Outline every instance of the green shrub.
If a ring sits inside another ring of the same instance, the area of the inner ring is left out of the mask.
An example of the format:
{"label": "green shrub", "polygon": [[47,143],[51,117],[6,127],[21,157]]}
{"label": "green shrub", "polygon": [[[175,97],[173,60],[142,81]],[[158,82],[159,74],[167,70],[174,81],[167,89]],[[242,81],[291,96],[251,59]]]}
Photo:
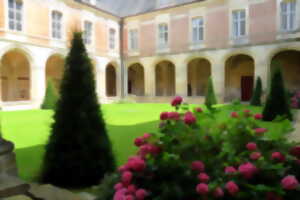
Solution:
{"label": "green shrub", "polygon": [[213,118],[210,123],[202,123],[208,119],[207,112],[203,112],[199,107],[192,112],[183,110],[178,103],[175,107],[177,112],[167,112],[161,113],[160,133],[145,134],[135,139],[134,143],[139,149],[137,155],[129,158],[127,163],[119,168],[119,181],[114,187],[115,193],[107,199],[181,200],[186,199],[206,199],[215,200],[219,199],[234,200],[270,199],[272,195],[276,199],[298,200],[300,194],[299,185],[299,170],[300,146],[287,140],[286,135],[292,129],[291,124],[287,119],[281,134],[276,138],[272,138],[268,130],[259,126],[262,115],[252,113],[248,110],[232,113],[226,121],[218,124]]}
{"label": "green shrub", "polygon": [[212,109],[213,105],[217,104],[217,99],[215,95],[213,83],[211,76],[208,81],[207,92],[206,91],[205,103],[206,107],[210,110]]}
{"label": "green shrub", "polygon": [[52,80],[50,78],[47,82],[47,86],[45,96],[42,105],[41,104],[41,109],[50,109],[54,110],[57,102],[58,100],[58,94]]}
{"label": "green shrub", "polygon": [[288,101],[287,93],[285,88],[284,83],[282,72],[278,66],[277,65],[272,74],[270,90],[267,99],[263,112],[263,116],[264,121],[271,121],[275,119],[277,117],[285,117],[290,120],[294,119],[293,118],[292,115]]}
{"label": "green shrub", "polygon": [[61,85],[61,97],[58,101],[54,116],[54,122],[52,126],[51,134],[46,149],[42,173],[42,181],[48,183],[60,186],[69,187],[83,187],[98,184],[105,174],[114,170],[115,164],[110,141],[108,137],[105,124],[102,115],[95,89],[95,82],[92,70],[92,63],[88,56],[83,42],[81,33],[74,33],[70,51],[66,60],[64,76]]}
{"label": "green shrub", "polygon": [[250,105],[256,106],[260,106],[262,105],[261,101],[262,91],[262,82],[260,77],[258,77],[256,82],[254,92],[253,90],[253,95],[250,101]]}

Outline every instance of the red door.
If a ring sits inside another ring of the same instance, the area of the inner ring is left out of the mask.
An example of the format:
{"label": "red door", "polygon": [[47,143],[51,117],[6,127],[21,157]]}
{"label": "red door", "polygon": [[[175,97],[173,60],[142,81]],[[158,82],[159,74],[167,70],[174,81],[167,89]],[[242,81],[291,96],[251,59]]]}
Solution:
{"label": "red door", "polygon": [[253,76],[242,76],[241,79],[241,100],[244,101],[249,101],[251,99],[252,95],[254,80]]}

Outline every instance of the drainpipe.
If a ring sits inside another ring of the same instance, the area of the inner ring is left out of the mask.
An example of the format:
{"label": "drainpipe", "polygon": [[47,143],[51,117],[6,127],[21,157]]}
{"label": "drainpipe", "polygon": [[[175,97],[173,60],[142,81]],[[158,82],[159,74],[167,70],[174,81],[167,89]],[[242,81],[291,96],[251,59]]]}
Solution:
{"label": "drainpipe", "polygon": [[120,23],[120,39],[119,37],[120,41],[120,58],[121,74],[121,99],[124,99],[125,97],[125,92],[126,94],[125,87],[126,89],[125,84],[126,84],[125,81],[126,80],[125,78],[126,74],[124,60],[124,43],[123,45],[124,40],[123,33],[124,29],[123,31],[124,25],[124,20],[125,19],[121,18]]}

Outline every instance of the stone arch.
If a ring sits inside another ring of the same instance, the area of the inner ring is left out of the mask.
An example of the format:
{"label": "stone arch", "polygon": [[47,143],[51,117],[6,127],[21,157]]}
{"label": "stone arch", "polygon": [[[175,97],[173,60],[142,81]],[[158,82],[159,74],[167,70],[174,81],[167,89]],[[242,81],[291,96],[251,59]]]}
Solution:
{"label": "stone arch", "polygon": [[292,92],[299,91],[300,89],[300,51],[294,50],[285,50],[277,53],[271,58],[270,67],[270,71],[272,71],[273,70],[275,66],[279,66],[282,70],[285,83],[286,87]]}
{"label": "stone arch", "polygon": [[106,67],[106,72],[105,70],[106,78],[106,96],[109,97],[113,97],[117,96],[117,73],[115,65],[114,65],[111,63],[109,63]]}
{"label": "stone arch", "polygon": [[175,65],[171,62],[167,60],[157,63],[155,67],[155,78],[156,92],[156,96],[174,96],[175,94],[175,69]]}
{"label": "stone arch", "polygon": [[236,99],[239,99],[243,101],[249,101],[252,95],[252,93],[254,82],[254,75],[255,67],[254,60],[251,56],[243,54],[240,54],[229,57],[226,61],[225,68],[225,101]]}
{"label": "stone arch", "polygon": [[53,54],[47,59],[46,64],[46,71],[45,69],[46,76],[46,80],[47,82],[50,78],[52,80],[58,92],[60,87],[60,86],[63,76],[64,71],[64,67],[65,61],[63,56],[59,54]]}
{"label": "stone arch", "polygon": [[128,67],[128,94],[131,94],[139,96],[143,96],[145,92],[145,85],[144,72],[144,68],[140,63],[136,63],[131,65]]}
{"label": "stone arch", "polygon": [[1,93],[2,101],[6,102],[13,101],[26,101],[30,100],[31,82],[31,74],[30,57],[25,54],[23,50],[19,49],[12,49],[3,54],[1,58]]}
{"label": "stone arch", "polygon": [[208,80],[211,75],[211,65],[209,61],[209,60],[202,58],[195,58],[188,63],[187,68],[187,86],[188,96],[203,96],[205,95],[207,86]]}

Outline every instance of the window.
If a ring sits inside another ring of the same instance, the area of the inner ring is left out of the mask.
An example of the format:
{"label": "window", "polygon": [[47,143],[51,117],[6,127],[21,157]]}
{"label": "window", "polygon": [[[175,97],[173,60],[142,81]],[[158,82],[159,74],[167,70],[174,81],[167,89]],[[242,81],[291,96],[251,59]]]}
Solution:
{"label": "window", "polygon": [[81,0],[85,3],[90,3],[90,0]]}
{"label": "window", "polygon": [[204,35],[203,18],[197,17],[199,18],[196,18],[192,19],[192,41],[196,43],[198,43],[202,41],[203,41]]}
{"label": "window", "polygon": [[92,42],[92,23],[88,21],[86,21],[84,22],[84,26],[83,39],[85,44],[91,44]]}
{"label": "window", "polygon": [[109,28],[109,48],[111,49],[115,49],[115,41],[116,33],[115,29],[111,28],[110,30]]}
{"label": "window", "polygon": [[237,37],[241,37],[246,35],[246,14],[245,10],[236,10],[238,11],[233,11],[232,15],[233,19],[233,36],[237,38]]}
{"label": "window", "polygon": [[158,6],[167,6],[170,2],[170,0],[158,0]]}
{"label": "window", "polygon": [[61,13],[57,11],[53,11],[52,14],[52,37],[57,39],[61,39],[62,37],[62,15]]}
{"label": "window", "polygon": [[8,13],[9,25],[9,29],[12,30],[22,31],[22,16],[23,4],[21,0],[8,0]]}
{"label": "window", "polygon": [[132,29],[134,30],[130,30],[129,33],[129,48],[132,50],[137,50],[138,48],[138,30],[136,29]]}
{"label": "window", "polygon": [[158,39],[159,37],[158,43],[159,47],[166,47],[168,43],[168,25],[166,24],[159,24],[158,31]]}
{"label": "window", "polygon": [[285,1],[281,2],[281,30],[286,31],[290,31],[295,30],[296,26],[296,1]]}

